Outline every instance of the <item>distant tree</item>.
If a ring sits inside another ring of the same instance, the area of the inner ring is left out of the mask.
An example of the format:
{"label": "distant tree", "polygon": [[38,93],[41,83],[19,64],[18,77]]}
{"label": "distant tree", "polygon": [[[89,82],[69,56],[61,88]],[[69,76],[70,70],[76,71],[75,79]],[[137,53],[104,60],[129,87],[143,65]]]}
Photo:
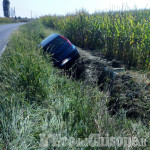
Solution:
{"label": "distant tree", "polygon": [[18,19],[22,19],[19,15]]}
{"label": "distant tree", "polygon": [[6,17],[10,17],[10,1],[8,0],[3,0],[3,8],[4,16]]}

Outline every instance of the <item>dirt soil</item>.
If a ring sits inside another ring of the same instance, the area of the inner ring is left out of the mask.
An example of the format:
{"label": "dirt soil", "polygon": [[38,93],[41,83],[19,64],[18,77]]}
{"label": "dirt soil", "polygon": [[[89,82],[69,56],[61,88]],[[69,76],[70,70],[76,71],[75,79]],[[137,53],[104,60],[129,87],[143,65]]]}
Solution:
{"label": "dirt soil", "polygon": [[110,113],[114,114],[118,112],[123,108],[126,112],[128,117],[140,118],[144,118],[144,120],[150,120],[150,73],[141,73],[134,71],[130,70],[126,70],[126,69],[123,64],[122,64],[118,61],[114,60],[110,61],[106,60],[103,56],[94,51],[92,52],[87,50],[83,50],[80,48],[78,48],[79,53],[80,57],[76,62],[71,68],[73,77],[78,80],[82,80],[85,84],[98,85],[100,89],[101,90],[106,92],[109,96],[108,106]]}

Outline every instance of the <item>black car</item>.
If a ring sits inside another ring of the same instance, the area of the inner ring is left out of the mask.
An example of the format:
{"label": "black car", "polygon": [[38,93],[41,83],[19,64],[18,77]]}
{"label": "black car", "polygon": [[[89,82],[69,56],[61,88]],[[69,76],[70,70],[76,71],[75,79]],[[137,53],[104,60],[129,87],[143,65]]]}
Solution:
{"label": "black car", "polygon": [[79,54],[77,48],[65,37],[59,34],[55,33],[53,34],[52,34],[45,39],[41,42],[40,46],[42,46],[44,50],[44,54],[46,52],[51,54],[52,59],[55,66],[62,68],[65,66],[71,66],[74,61],[79,58]]}

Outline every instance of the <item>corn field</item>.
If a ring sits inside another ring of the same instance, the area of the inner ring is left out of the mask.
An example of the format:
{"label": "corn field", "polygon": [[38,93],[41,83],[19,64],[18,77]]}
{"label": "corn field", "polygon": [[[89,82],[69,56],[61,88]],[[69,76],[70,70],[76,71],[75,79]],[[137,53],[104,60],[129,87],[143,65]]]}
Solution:
{"label": "corn field", "polygon": [[47,27],[52,28],[58,30],[62,33],[68,38],[76,45],[83,48],[87,48],[93,50],[97,49],[101,51],[106,57],[112,59],[114,58],[119,60],[126,64],[129,68],[133,67],[138,69],[142,69],[150,70],[150,10],[143,10],[123,11],[103,13],[98,13],[90,14],[84,10],[76,12],[77,13],[64,16],[45,16],[40,18],[41,22]]}

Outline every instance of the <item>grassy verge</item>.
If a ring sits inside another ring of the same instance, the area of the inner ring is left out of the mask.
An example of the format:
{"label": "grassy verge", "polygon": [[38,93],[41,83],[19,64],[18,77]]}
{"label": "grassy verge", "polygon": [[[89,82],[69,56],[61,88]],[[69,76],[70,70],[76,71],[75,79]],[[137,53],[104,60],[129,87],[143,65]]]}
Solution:
{"label": "grassy verge", "polygon": [[4,24],[13,23],[19,22],[18,21],[11,18],[0,18],[0,24]]}
{"label": "grassy verge", "polygon": [[[123,109],[113,117],[109,115],[106,105],[107,99],[106,95],[100,92],[97,87],[93,88],[87,85],[86,86],[79,82],[75,82],[63,75],[56,69],[52,67],[50,60],[50,56],[42,56],[42,50],[37,46],[41,40],[45,37],[44,30],[40,23],[37,21],[22,27],[12,35],[11,39],[5,51],[0,59],[0,90],[1,88],[0,97],[0,149],[22,150],[45,149],[49,148],[39,148],[40,140],[40,134],[62,134],[62,136],[81,138],[87,138],[92,133],[98,133],[102,136],[106,136],[106,134],[110,136],[119,137],[117,136],[126,137],[135,136],[139,138],[147,138],[147,150],[150,145],[148,140],[149,136],[149,125],[143,125],[140,120],[137,121],[126,118],[126,113]],[[114,147],[113,149],[119,149],[119,147]],[[67,147],[63,149],[71,149]],[[90,150],[90,147],[86,148]],[[112,148],[105,148],[110,149]]]}
{"label": "grassy verge", "polygon": [[29,22],[31,20],[29,19],[20,19],[8,18],[4,18],[0,17],[0,24],[7,24],[14,23],[25,22]]}

